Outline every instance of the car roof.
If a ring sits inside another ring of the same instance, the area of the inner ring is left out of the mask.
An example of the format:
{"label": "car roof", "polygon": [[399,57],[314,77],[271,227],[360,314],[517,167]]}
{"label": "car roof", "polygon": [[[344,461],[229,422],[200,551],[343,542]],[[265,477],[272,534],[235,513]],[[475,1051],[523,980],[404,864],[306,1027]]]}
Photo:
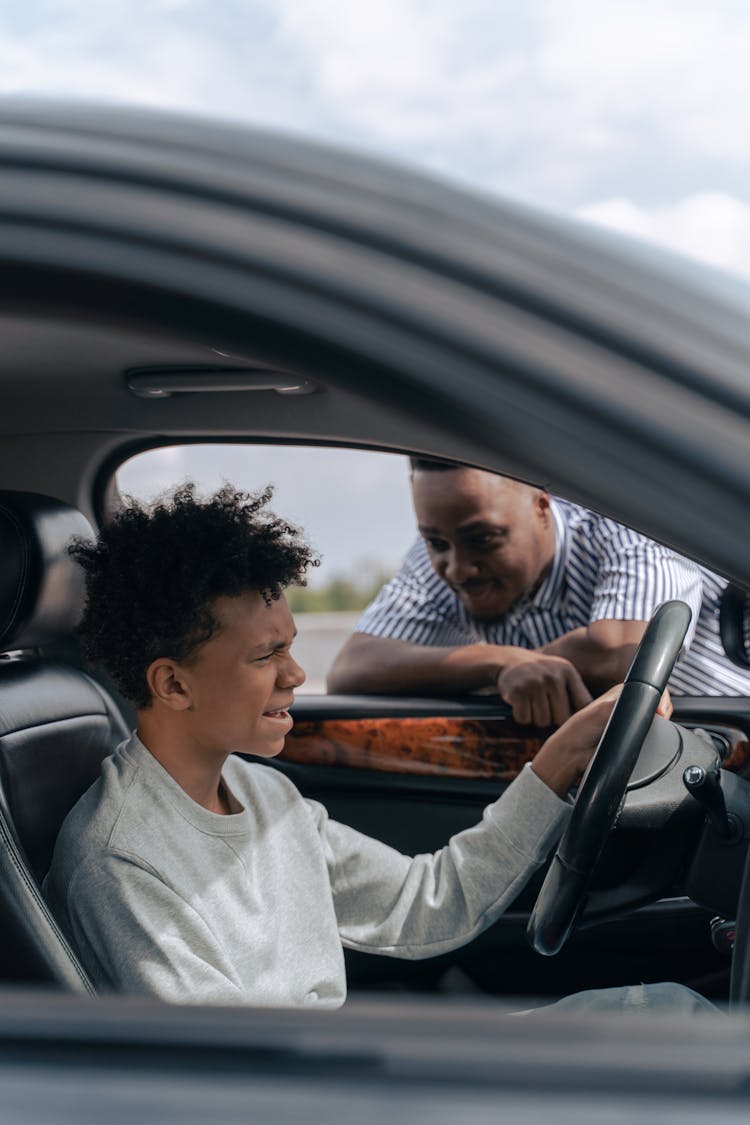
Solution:
{"label": "car roof", "polygon": [[[746,434],[750,342],[745,291],[713,276],[563,220],[477,195],[393,165],[257,130],[165,114],[11,100],[0,103],[0,235],[2,314],[0,479],[4,485],[50,491],[87,509],[93,484],[114,460],[151,442],[230,437],[331,442],[430,453],[478,464],[540,483],[689,551],[719,569],[750,580],[743,533],[750,478]],[[217,378],[270,372],[314,384],[314,394],[206,390]],[[204,383],[204,390],[150,398],[133,392],[139,377],[172,377],[186,372]]]}

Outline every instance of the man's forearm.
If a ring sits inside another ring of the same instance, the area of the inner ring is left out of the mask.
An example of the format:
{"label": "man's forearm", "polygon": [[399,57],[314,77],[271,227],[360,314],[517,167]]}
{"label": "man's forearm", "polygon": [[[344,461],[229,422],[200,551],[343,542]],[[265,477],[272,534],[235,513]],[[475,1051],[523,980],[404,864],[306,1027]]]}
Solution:
{"label": "man's forearm", "polygon": [[575,629],[544,646],[540,652],[565,658],[574,665],[591,691],[598,693],[623,680],[629,668],[646,627],[647,622],[629,621],[599,621],[589,626]]}
{"label": "man's forearm", "polygon": [[[344,693],[411,694],[460,694],[496,688],[501,672],[517,663],[519,658],[528,659],[529,651],[512,646],[477,644],[449,647],[433,647],[355,632],[349,639],[335,660],[328,677],[328,691]],[[572,664],[590,689],[595,692],[603,691],[624,679],[646,626],[646,622],[624,621],[602,621],[571,631],[538,650],[540,654],[562,658]]]}
{"label": "man's forearm", "polygon": [[338,693],[417,694],[421,693],[443,695],[468,693],[496,686],[498,675],[514,650],[510,647],[481,644],[447,647],[424,646],[394,639],[355,633],[349,639],[337,657],[329,673],[327,683],[329,692]]}

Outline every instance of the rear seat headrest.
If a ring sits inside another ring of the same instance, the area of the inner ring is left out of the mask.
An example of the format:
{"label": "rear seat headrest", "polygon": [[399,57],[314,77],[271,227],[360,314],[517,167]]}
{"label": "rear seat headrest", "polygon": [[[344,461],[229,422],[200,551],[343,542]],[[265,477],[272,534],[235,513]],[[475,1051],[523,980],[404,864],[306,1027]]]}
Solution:
{"label": "rear seat headrest", "polygon": [[78,510],[52,497],[20,491],[0,491],[0,652],[43,646],[70,635],[81,614],[84,601],[84,578],[81,568],[68,554],[68,545],[73,537],[93,538],[92,526]]}

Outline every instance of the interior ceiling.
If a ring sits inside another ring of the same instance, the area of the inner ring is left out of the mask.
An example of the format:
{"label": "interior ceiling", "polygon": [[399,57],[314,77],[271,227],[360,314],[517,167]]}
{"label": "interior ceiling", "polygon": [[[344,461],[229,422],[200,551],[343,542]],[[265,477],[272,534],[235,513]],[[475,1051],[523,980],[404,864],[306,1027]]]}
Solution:
{"label": "interior ceiling", "polygon": [[[320,411],[294,410],[299,405],[272,392],[232,393],[232,410],[227,410],[227,395],[191,395],[176,395],[164,400],[145,400],[133,394],[126,385],[126,373],[133,368],[156,366],[229,368],[251,362],[254,357],[232,354],[222,340],[201,343],[179,336],[138,329],[42,317],[44,316],[0,316],[0,337],[3,343],[0,365],[4,404],[0,426],[6,433],[57,432],[88,430],[147,433],[176,431],[241,432],[251,424],[245,414],[251,413],[258,425],[278,426],[289,412],[315,417]],[[250,396],[254,402],[249,413],[242,406]]]}
{"label": "interior ceiling", "polygon": [[398,408],[332,384],[322,385],[319,393],[297,396],[280,395],[274,391],[186,394],[151,400],[140,398],[127,389],[126,373],[130,368],[157,365],[234,367],[258,357],[234,353],[220,340],[202,343],[180,336],[33,314],[0,316],[0,378],[3,408],[0,412],[0,486],[7,488],[29,488],[57,495],[91,513],[90,500],[102,468],[126,457],[135,448],[177,438],[246,438],[354,444],[372,448],[434,452],[464,460],[476,460],[472,446],[398,412]]}
{"label": "interior ceiling", "polygon": [[15,377],[46,379],[59,377],[87,379],[108,377],[139,361],[139,357],[146,356],[148,362],[206,362],[209,358],[221,363],[221,357],[211,351],[210,345],[198,346],[183,339],[169,338],[166,333],[160,337],[138,338],[133,331],[40,315],[19,316],[0,315],[0,336],[3,346],[0,355],[0,371],[4,382]]}

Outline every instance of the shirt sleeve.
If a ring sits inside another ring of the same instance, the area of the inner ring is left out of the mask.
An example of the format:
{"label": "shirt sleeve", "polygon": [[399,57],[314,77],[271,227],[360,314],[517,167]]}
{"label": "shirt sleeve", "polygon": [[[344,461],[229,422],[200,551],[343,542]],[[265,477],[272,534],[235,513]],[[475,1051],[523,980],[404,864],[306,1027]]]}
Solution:
{"label": "shirt sleeve", "polygon": [[659,605],[675,598],[687,602],[692,612],[692,617],[684,647],[688,647],[693,638],[701,607],[702,591],[702,575],[698,565],[663,546],[613,521],[604,519],[598,521],[590,537],[591,548],[596,553],[597,577],[590,613],[590,621],[607,620],[648,621]]}
{"label": "shirt sleeve", "polygon": [[[106,982],[119,991],[153,995],[170,1002],[238,1004],[243,1002],[243,991],[205,920],[156,873],[125,856],[108,852],[104,857],[98,857],[96,868],[89,865],[79,870],[69,886],[67,909],[75,945],[92,978],[99,983]],[[96,910],[87,910],[87,902],[96,901]]]}
{"label": "shirt sleeve", "polygon": [[480,823],[454,836],[440,851],[411,858],[340,823],[329,820],[322,805],[309,801],[324,843],[341,941],[350,948],[411,959],[428,957],[460,947],[492,923],[516,897],[532,873],[542,864],[572,808],[559,798],[527,766],[499,800],[487,807]]}
{"label": "shirt sleeve", "polygon": [[397,639],[428,646],[456,646],[474,642],[478,639],[468,620],[461,614],[456,597],[447,585],[434,573],[424,544],[420,537],[414,544],[397,574],[380,591],[376,597],[364,611],[355,628],[356,632]]}

